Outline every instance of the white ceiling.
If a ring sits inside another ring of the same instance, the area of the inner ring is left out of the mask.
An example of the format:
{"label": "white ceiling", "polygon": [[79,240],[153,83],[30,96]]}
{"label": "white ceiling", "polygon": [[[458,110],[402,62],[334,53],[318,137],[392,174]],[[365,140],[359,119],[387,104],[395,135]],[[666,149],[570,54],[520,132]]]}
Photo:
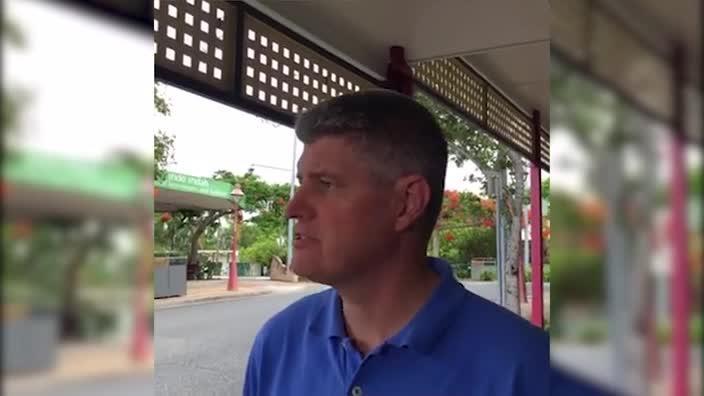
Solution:
{"label": "white ceiling", "polygon": [[404,46],[408,62],[452,56],[463,56],[498,88],[514,100],[517,105],[529,113],[536,108],[543,114],[543,124],[547,126],[549,119],[549,46],[550,23],[548,0],[386,0],[382,1],[364,0],[313,0],[293,1],[271,0],[248,0],[247,2],[339,56],[343,56],[357,66],[381,79],[385,77],[389,48],[394,45]]}

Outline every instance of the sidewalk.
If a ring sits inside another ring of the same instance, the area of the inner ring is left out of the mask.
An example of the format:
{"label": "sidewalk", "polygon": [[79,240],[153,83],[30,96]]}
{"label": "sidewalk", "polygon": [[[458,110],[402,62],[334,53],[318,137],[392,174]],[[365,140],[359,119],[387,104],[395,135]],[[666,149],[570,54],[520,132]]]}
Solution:
{"label": "sidewalk", "polygon": [[50,394],[50,390],[59,386],[71,384],[77,385],[105,379],[123,378],[127,379],[142,376],[153,376],[154,362],[152,354],[142,362],[133,361],[129,354],[129,345],[122,343],[64,343],[58,347],[56,366],[48,371],[37,373],[30,373],[23,375],[13,375],[5,377],[3,389],[5,394],[16,395],[46,391]]}
{"label": "sidewalk", "polygon": [[293,283],[273,281],[266,278],[240,278],[238,284],[238,290],[234,291],[227,291],[227,279],[199,280],[187,282],[187,294],[183,296],[154,299],[154,305],[155,309],[169,308],[199,303],[231,299],[276,293],[290,293],[304,290],[319,285],[312,283]]}

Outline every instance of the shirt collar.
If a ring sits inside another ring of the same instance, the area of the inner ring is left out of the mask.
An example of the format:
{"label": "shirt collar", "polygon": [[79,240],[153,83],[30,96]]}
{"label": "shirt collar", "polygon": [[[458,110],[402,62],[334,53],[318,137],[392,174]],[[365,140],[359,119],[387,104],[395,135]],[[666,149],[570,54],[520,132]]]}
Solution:
{"label": "shirt collar", "polygon": [[[423,353],[429,353],[441,335],[449,326],[466,293],[465,289],[455,278],[449,264],[443,260],[436,258],[428,257],[428,265],[440,275],[440,281],[431,294],[430,298],[405,327],[394,336],[387,340],[387,344],[399,347],[407,347]],[[341,302],[338,293],[333,289],[325,298],[320,310],[311,323],[311,329],[321,335],[330,338],[347,338],[342,313]]]}

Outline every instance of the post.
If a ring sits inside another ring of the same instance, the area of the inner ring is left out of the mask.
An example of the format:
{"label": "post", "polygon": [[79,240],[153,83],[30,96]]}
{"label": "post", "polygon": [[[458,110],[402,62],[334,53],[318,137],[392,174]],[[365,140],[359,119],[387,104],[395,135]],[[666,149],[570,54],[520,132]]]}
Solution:
{"label": "post", "polygon": [[389,52],[389,62],[387,66],[387,80],[385,83],[385,88],[393,90],[409,96],[413,96],[414,87],[413,72],[405,57],[405,51],[404,47],[398,46],[391,46]]}
{"label": "post", "polygon": [[495,188],[495,195],[496,205],[495,214],[496,218],[495,223],[496,245],[496,263],[495,265],[498,285],[499,301],[499,305],[504,306],[504,297],[503,256],[503,242],[502,238],[503,234],[501,231],[503,227],[502,221],[501,210],[502,180],[497,171],[494,175],[495,180],[494,184]]}
{"label": "post", "polygon": [[673,62],[674,76],[674,130],[672,135],[671,202],[672,271],[671,284],[671,293],[673,322],[672,327],[672,396],[684,396],[689,394],[689,336],[688,332],[689,316],[689,289],[686,201],[687,197],[684,143],[685,138],[684,85],[684,49],[679,45],[675,51]]}
{"label": "post", "polygon": [[[524,238],[523,253],[523,261],[522,265],[525,277],[525,272],[526,266],[530,265],[530,247],[529,238],[530,234],[529,227],[529,221],[530,207],[524,207],[522,215],[524,224],[523,229]],[[525,283],[526,279],[522,285],[524,296],[524,302],[527,303],[527,291]]]}
{"label": "post", "polygon": [[148,271],[152,268],[153,238],[153,221],[150,215],[142,226],[137,225],[143,234],[142,238],[140,259],[136,268],[135,280],[135,286],[133,298],[134,316],[134,326],[130,354],[133,360],[140,362],[145,361],[149,355],[149,334],[147,316],[147,311],[145,305],[146,296],[145,292],[148,285]]}
{"label": "post", "polygon": [[[296,153],[297,137],[294,132],[293,150],[291,172],[290,187],[290,191],[289,202],[293,199],[295,192],[296,168]],[[294,219],[290,218],[288,220],[288,229],[287,252],[287,259],[286,266],[288,269],[293,258],[293,250],[294,224]]]}
{"label": "post", "polygon": [[529,224],[530,206],[524,208],[523,219],[524,217],[524,249],[523,253],[524,255],[524,265],[530,265],[530,251],[529,234],[530,236],[529,229]]}
{"label": "post", "polygon": [[541,128],[540,112],[534,109],[533,114],[533,158],[530,165],[531,195],[530,221],[531,235],[531,265],[532,269],[531,284],[532,293],[531,302],[531,322],[538,327],[544,327],[543,306],[543,257],[542,234],[542,208],[540,154],[540,138]]}
{"label": "post", "polygon": [[231,255],[231,259],[229,267],[228,282],[227,291],[236,291],[238,288],[237,258],[237,247],[238,225],[239,208],[236,202],[233,213],[233,220],[232,251]]}
{"label": "post", "polygon": [[439,257],[439,247],[440,243],[439,238],[439,229],[435,229],[432,235],[432,253],[434,257]]}

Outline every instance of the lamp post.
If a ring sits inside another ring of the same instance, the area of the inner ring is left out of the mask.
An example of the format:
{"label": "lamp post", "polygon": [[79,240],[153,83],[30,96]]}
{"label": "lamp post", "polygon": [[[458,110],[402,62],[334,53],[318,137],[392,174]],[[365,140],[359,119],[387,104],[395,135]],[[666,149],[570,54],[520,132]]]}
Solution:
{"label": "lamp post", "polygon": [[237,245],[238,225],[239,205],[239,201],[244,195],[240,185],[238,183],[231,193],[234,205],[233,216],[233,224],[232,247],[231,259],[229,269],[227,291],[233,291],[237,290],[238,286],[237,261]]}

